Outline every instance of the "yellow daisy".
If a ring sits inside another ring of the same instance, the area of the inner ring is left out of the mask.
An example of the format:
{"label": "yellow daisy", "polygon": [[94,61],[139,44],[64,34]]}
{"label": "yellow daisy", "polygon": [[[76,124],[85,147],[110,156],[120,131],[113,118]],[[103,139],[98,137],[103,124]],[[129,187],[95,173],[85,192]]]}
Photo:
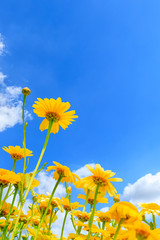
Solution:
{"label": "yellow daisy", "polygon": [[62,102],[61,98],[60,97],[56,99],[56,100],[52,98],[51,99],[45,98],[44,100],[40,98],[36,98],[39,100],[34,102],[36,103],[34,104],[33,105],[33,110],[39,117],[43,117],[45,118],[42,122],[40,126],[40,130],[43,131],[46,129],[48,129],[49,124],[49,120],[53,120],[53,123],[51,131],[53,134],[58,133],[59,129],[59,125],[64,129],[68,128],[68,124],[69,126],[74,120],[74,118],[78,118],[77,114],[76,116],[74,110],[70,111],[67,111],[70,107],[71,106],[69,102]]}
{"label": "yellow daisy", "polygon": [[132,204],[128,202],[122,201],[121,202],[113,204],[110,209],[109,211],[111,215],[111,218],[116,220],[118,222],[122,219],[124,220],[123,223],[131,223],[138,220],[139,221],[143,220],[142,219],[142,218],[139,212],[138,213],[138,209]]}
{"label": "yellow daisy", "polygon": [[155,214],[160,215],[160,205],[159,205],[155,203],[139,203],[139,206],[143,208],[140,212],[140,213],[142,216],[147,213],[148,214],[152,213]]}
{"label": "yellow daisy", "polygon": [[8,184],[19,184],[17,183],[21,180],[19,176],[12,171],[11,171],[4,169],[0,169],[0,186],[2,185],[4,187],[8,186]]}
{"label": "yellow daisy", "polygon": [[83,207],[83,205],[79,205],[79,202],[70,203],[72,204],[70,205],[69,199],[67,198],[62,197],[62,204],[64,208],[65,211],[71,211],[71,206],[72,208],[73,210],[79,208],[79,207]]}
{"label": "yellow daisy", "polygon": [[[19,160],[23,158],[24,158],[24,148],[22,148],[19,146],[14,146],[16,147],[12,146],[5,147],[7,146],[3,147],[2,149],[10,154],[11,158],[15,160]],[[26,149],[26,157],[33,156],[32,151],[29,151],[31,150]]]}
{"label": "yellow daisy", "polygon": [[79,221],[84,222],[88,221],[90,216],[90,213],[84,212],[79,211],[81,210],[75,210],[73,213],[73,215],[77,217]]}
{"label": "yellow daisy", "polygon": [[119,182],[123,180],[120,178],[110,178],[112,177],[116,174],[110,170],[103,171],[105,170],[99,165],[101,164],[96,164],[95,167],[95,169],[92,167],[88,165],[85,166],[93,173],[93,175],[83,178],[78,181],[77,180],[76,187],[78,188],[91,189],[89,190],[95,191],[97,187],[98,184],[99,186],[99,192],[103,193],[104,195],[108,190],[108,192],[110,196],[114,196],[117,192],[111,182]]}
{"label": "yellow daisy", "polygon": [[[108,199],[104,197],[102,197],[104,196],[100,193],[99,192],[96,200],[97,203],[108,203]],[[88,199],[88,203],[91,205],[93,205],[94,202],[95,192],[90,191],[89,194]],[[86,199],[86,195],[80,194],[79,194],[77,198],[80,198],[85,200]]]}
{"label": "yellow daisy", "polygon": [[56,181],[61,175],[61,178],[62,176],[61,183],[66,182],[68,183],[69,181],[71,184],[75,184],[76,182],[76,178],[79,179],[79,178],[76,174],[71,172],[69,168],[66,166],[64,166],[57,162],[53,161],[53,163],[57,166],[49,166],[46,171],[48,172],[52,170],[57,170],[53,173],[53,177]]}

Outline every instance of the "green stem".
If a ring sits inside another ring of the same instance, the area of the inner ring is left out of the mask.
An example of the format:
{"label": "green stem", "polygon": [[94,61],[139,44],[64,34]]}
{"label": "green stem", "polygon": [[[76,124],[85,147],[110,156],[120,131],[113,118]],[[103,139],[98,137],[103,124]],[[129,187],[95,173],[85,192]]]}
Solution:
{"label": "green stem", "polygon": [[156,229],[156,225],[155,216],[153,212],[152,214],[153,224],[153,228]]}
{"label": "green stem", "polygon": [[[16,187],[15,190],[12,201],[11,206],[9,212],[7,216],[5,225],[8,225],[8,223],[10,216],[12,212],[13,207],[15,200],[18,190],[18,187]],[[3,234],[5,235],[3,236],[6,236],[6,232],[7,228],[5,228],[5,230]]]}
{"label": "green stem", "polygon": [[42,217],[37,229],[37,233],[35,237],[35,240],[37,239],[38,233],[45,218],[47,214],[49,208],[54,194],[62,178],[62,176],[59,176],[59,178],[56,183],[52,192],[48,203],[45,211]]}
{"label": "green stem", "polygon": [[60,240],[62,240],[63,236],[64,228],[67,216],[68,212],[69,211],[66,211],[65,216],[64,218],[62,227]]}
{"label": "green stem", "polygon": [[[22,110],[22,114],[23,128],[23,141],[24,155],[24,164],[23,169],[22,184],[22,190],[23,188],[23,184],[25,175],[26,165],[26,140],[25,136],[26,130],[26,126],[24,116],[24,110],[26,98],[28,96],[24,95],[23,104]],[[22,195],[23,197],[23,193],[22,191]]]}
{"label": "green stem", "polygon": [[90,190],[88,188],[87,193],[84,206],[83,209],[82,213],[83,212],[85,212],[86,207],[88,200]]}
{"label": "green stem", "polygon": [[24,200],[21,204],[21,205],[18,216],[17,217],[14,228],[12,233],[11,238],[10,240],[13,240],[15,235],[16,230],[20,216],[21,213],[23,208],[24,203],[27,197],[30,190],[31,185],[37,172],[38,168],[40,164],[46,149],[49,138],[53,123],[53,120],[50,120],[49,123],[49,125],[46,137],[43,148],[42,149],[39,159],[33,173],[31,178],[30,181],[29,185],[27,189],[23,200]]}
{"label": "green stem", "polygon": [[14,172],[15,171],[15,167],[17,160],[14,159],[13,162],[14,160],[12,170]]}
{"label": "green stem", "polygon": [[118,235],[118,233],[121,227],[121,223],[122,224],[124,220],[125,219],[121,218],[117,227],[113,240],[117,240],[116,239]]}
{"label": "green stem", "polygon": [[[90,190],[88,188],[87,191],[85,202],[83,209],[82,213],[83,211],[84,213],[87,205],[87,204]],[[79,236],[80,233],[82,228],[83,227],[79,226],[77,232]]]}
{"label": "green stem", "polygon": [[[103,221],[102,226],[102,230],[104,230],[105,226],[105,221]],[[103,240],[103,235],[101,233],[101,240]]]}
{"label": "green stem", "polygon": [[22,232],[24,224],[23,222],[21,229],[20,230],[20,231],[18,240],[21,240]]}
{"label": "green stem", "polygon": [[89,230],[87,238],[87,240],[89,240],[91,232],[91,230],[94,218],[95,211],[97,202],[96,199],[97,201],[98,192],[99,188],[99,184],[97,184],[97,187],[95,192],[94,201],[92,213],[89,219]]}
{"label": "green stem", "polygon": [[74,228],[76,233],[77,233],[77,229],[76,228],[74,219],[73,214],[72,206],[71,201],[71,196],[69,194],[69,197],[68,197],[71,210],[71,214],[72,224]]}
{"label": "green stem", "polygon": [[0,189],[0,204],[1,202],[3,191],[3,186],[1,184]]}

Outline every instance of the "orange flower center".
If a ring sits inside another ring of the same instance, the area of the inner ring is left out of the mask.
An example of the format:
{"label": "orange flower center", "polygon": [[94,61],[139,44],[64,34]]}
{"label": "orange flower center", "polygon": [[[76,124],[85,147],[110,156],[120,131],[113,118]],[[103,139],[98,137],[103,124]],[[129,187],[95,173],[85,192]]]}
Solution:
{"label": "orange flower center", "polygon": [[149,235],[149,233],[142,229],[140,230],[136,230],[136,236],[138,239],[139,240],[143,240],[148,239]]}
{"label": "orange flower center", "polygon": [[103,178],[99,176],[93,176],[93,179],[94,183],[98,185],[98,183],[100,187],[101,186],[102,187],[107,185],[107,183],[106,179]]}
{"label": "orange flower center", "polygon": [[23,158],[23,156],[19,154],[16,153],[14,154],[15,153],[11,154],[11,158],[15,160],[21,160],[19,159]]}
{"label": "orange flower center", "polygon": [[60,175],[58,176],[65,177],[64,170],[60,168],[57,168],[57,173]]}
{"label": "orange flower center", "polygon": [[66,205],[64,205],[65,212],[66,211],[71,211],[71,210],[70,206]]}
{"label": "orange flower center", "polygon": [[80,221],[85,222],[89,220],[89,216],[80,214],[77,216]]}
{"label": "orange flower center", "polygon": [[48,112],[45,117],[48,121],[51,120],[55,121],[53,122],[58,122],[60,118],[61,117],[57,116],[59,115],[53,112]]}
{"label": "orange flower center", "polygon": [[104,222],[110,222],[111,219],[109,217],[103,216],[98,218],[101,220],[99,221]]}

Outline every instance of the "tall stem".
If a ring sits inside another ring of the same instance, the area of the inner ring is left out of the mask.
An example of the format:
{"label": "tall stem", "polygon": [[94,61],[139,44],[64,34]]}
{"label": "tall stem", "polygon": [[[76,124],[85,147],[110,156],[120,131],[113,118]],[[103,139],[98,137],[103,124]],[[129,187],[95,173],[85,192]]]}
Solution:
{"label": "tall stem", "polygon": [[99,184],[97,184],[97,187],[95,192],[94,201],[92,213],[89,220],[89,230],[87,238],[87,240],[89,240],[91,232],[92,225],[93,223],[94,217],[96,206],[97,200],[96,202],[98,194]]}
{"label": "tall stem", "polygon": [[56,183],[52,192],[48,203],[45,211],[42,217],[37,229],[37,233],[35,237],[35,240],[37,239],[38,233],[45,218],[47,214],[49,208],[54,194],[62,178],[62,176],[59,176],[59,178]]}
{"label": "tall stem", "polygon": [[62,227],[60,240],[62,240],[63,236],[64,228],[67,216],[68,212],[69,211],[66,211],[65,216],[64,218]]}
{"label": "tall stem", "polygon": [[156,227],[156,224],[155,217],[154,213],[152,213],[153,225],[153,229],[157,228]]}
{"label": "tall stem", "polygon": [[[22,190],[23,188],[24,177],[26,165],[26,139],[25,135],[26,131],[26,126],[24,116],[24,110],[26,98],[28,96],[24,95],[23,104],[22,110],[22,114],[23,128],[23,141],[24,155],[24,164],[23,169],[22,184]],[[23,191],[22,194],[23,196]]]}
{"label": "tall stem", "polygon": [[49,123],[49,125],[46,137],[43,148],[42,149],[39,159],[33,173],[31,178],[30,181],[29,185],[27,189],[22,203],[21,204],[21,205],[18,216],[17,217],[15,224],[10,240],[13,240],[14,238],[14,237],[18,223],[20,216],[20,215],[22,211],[23,206],[26,199],[30,190],[31,185],[37,172],[38,168],[40,164],[46,149],[49,138],[53,123],[53,120],[50,120]]}
{"label": "tall stem", "polygon": [[124,219],[123,218],[121,219],[120,220],[116,230],[113,240],[117,240],[116,239],[118,235],[119,229],[120,231],[121,224],[122,224]]}
{"label": "tall stem", "polygon": [[[103,221],[102,226],[102,230],[104,230],[105,226],[105,221]],[[103,240],[103,235],[101,233],[101,240]]]}

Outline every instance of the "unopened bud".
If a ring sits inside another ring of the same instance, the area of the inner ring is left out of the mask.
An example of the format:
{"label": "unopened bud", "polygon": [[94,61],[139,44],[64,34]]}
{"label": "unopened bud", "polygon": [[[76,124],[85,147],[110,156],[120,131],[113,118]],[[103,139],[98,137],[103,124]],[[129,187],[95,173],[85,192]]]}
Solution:
{"label": "unopened bud", "polygon": [[116,194],[113,199],[115,203],[119,202],[120,200],[120,198],[119,194]]}
{"label": "unopened bud", "polygon": [[26,87],[22,89],[22,93],[27,96],[30,95],[31,91],[28,87]]}
{"label": "unopened bud", "polygon": [[22,234],[22,239],[25,240],[27,240],[27,236],[23,235]]}
{"label": "unopened bud", "polygon": [[67,193],[70,194],[71,194],[72,190],[73,189],[69,186],[67,189]]}

